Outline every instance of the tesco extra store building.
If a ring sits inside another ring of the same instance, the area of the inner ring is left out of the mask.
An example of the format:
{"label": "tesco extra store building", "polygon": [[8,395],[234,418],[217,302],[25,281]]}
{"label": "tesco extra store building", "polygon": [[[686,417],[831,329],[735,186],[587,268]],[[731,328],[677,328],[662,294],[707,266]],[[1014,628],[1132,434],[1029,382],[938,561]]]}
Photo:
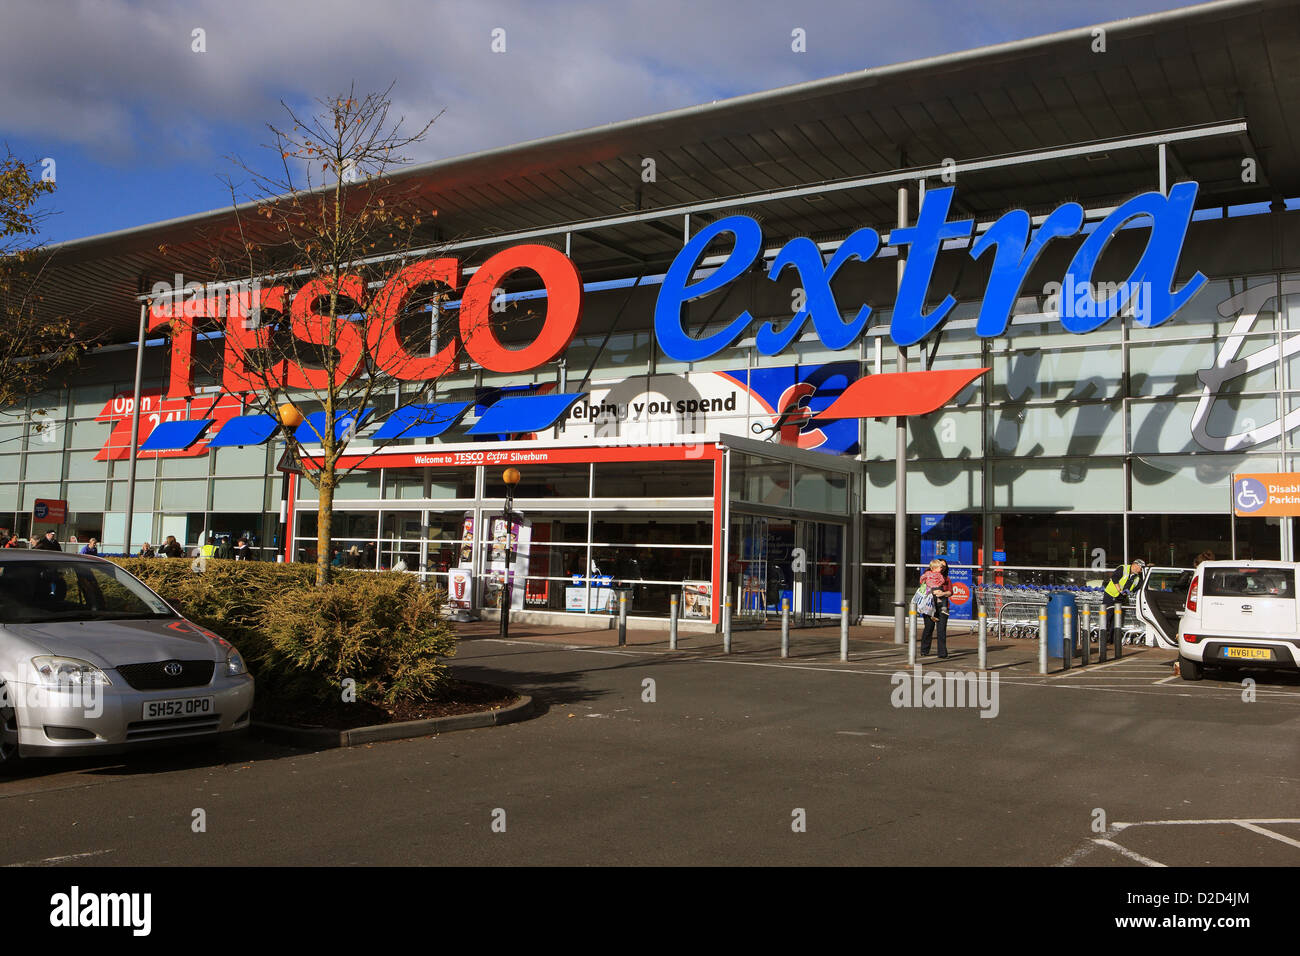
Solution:
{"label": "tesco extra store building", "polygon": [[[430,433],[386,439],[384,426],[424,385],[395,385],[358,429],[335,504],[334,545],[381,569],[398,563],[439,584],[466,574],[475,604],[490,607],[503,558],[492,523],[504,506],[503,468],[521,470],[514,508],[523,514],[515,607],[546,620],[606,623],[614,586],[633,587],[631,616],[663,621],[676,594],[690,623],[716,627],[724,593],[742,617],[760,617],[788,596],[804,619],[838,615],[842,598],[856,616],[893,616],[897,559],[911,585],[923,560],[943,555],[967,588],[985,574],[1016,582],[1084,582],[1128,556],[1183,566],[1204,549],[1227,552],[1229,475],[1300,469],[1300,186],[1299,72],[1300,22],[1291,3],[1254,1],[1211,4],[917,62],[876,69],[416,167],[404,174],[438,210],[437,256],[457,256],[466,278],[504,251],[538,245],[567,260],[581,280],[581,318],[555,352],[521,372],[470,363],[438,383],[438,401],[464,404],[463,414]],[[220,433],[253,411],[200,361],[179,362],[174,330],[161,325],[138,349],[137,321],[150,287],[179,273],[200,278],[227,213],[221,211],[58,245],[46,307],[74,314],[100,344],[70,381],[0,415],[0,523],[20,533],[103,538],[106,553],[132,549],[172,534],[192,548],[207,534],[249,536],[264,560],[315,557],[313,488],[278,473],[279,442],[221,444]],[[132,449],[130,423],[137,351],[143,352],[141,446],[165,420],[211,420],[201,438],[181,448]],[[1236,519],[1238,554],[1270,559],[1294,554],[1289,519]],[[512,303],[549,297],[539,274],[521,267],[503,285]],[[224,340],[218,322],[195,328],[194,356],[219,357]],[[547,331],[527,324],[499,332],[506,348],[527,348]],[[528,419],[493,418],[502,400],[531,398]],[[133,453],[138,467],[133,502],[126,481]]]}

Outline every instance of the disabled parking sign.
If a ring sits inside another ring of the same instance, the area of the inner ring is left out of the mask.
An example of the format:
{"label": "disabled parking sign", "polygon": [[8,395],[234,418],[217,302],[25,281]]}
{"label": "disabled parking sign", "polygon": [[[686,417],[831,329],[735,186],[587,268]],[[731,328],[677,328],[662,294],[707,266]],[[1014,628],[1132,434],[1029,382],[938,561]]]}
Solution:
{"label": "disabled parking sign", "polygon": [[1266,486],[1255,478],[1240,478],[1234,484],[1234,507],[1240,513],[1251,514],[1263,508],[1268,502],[1268,492]]}
{"label": "disabled parking sign", "polygon": [[1234,475],[1232,482],[1232,501],[1233,513],[1237,516],[1300,516],[1300,473],[1259,473],[1244,475]]}

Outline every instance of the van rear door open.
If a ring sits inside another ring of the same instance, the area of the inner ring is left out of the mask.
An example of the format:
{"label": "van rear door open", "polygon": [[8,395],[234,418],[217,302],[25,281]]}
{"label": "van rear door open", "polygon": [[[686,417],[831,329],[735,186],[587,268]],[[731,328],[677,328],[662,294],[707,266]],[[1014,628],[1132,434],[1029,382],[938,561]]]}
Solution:
{"label": "van rear door open", "polygon": [[1183,610],[1194,573],[1191,569],[1171,568],[1150,568],[1147,573],[1136,599],[1137,614],[1146,626],[1147,634],[1153,636],[1157,646],[1176,650],[1180,614]]}

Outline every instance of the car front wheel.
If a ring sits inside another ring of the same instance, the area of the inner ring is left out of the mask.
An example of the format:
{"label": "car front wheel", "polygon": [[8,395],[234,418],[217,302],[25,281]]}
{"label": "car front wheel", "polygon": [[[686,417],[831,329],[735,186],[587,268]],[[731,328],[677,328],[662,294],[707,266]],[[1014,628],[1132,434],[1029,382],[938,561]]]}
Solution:
{"label": "car front wheel", "polygon": [[15,707],[4,703],[5,691],[5,686],[0,683],[0,773],[4,773],[14,767],[18,760],[18,727]]}
{"label": "car front wheel", "polygon": [[1184,657],[1180,657],[1179,668],[1182,679],[1186,681],[1198,681],[1202,679],[1204,675],[1204,667],[1202,662],[1195,661]]}

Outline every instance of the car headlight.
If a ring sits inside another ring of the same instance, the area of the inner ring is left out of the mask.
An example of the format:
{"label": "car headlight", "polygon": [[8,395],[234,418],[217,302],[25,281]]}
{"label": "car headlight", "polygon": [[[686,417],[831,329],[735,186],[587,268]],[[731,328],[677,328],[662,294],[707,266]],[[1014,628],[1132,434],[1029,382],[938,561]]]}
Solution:
{"label": "car headlight", "polygon": [[39,676],[39,683],[48,686],[86,686],[94,684],[111,685],[111,681],[101,669],[90,663],[83,660],[54,656],[33,657],[32,663]]}
{"label": "car headlight", "polygon": [[226,672],[227,676],[236,676],[246,674],[248,671],[246,664],[239,652],[231,646],[226,661]]}

